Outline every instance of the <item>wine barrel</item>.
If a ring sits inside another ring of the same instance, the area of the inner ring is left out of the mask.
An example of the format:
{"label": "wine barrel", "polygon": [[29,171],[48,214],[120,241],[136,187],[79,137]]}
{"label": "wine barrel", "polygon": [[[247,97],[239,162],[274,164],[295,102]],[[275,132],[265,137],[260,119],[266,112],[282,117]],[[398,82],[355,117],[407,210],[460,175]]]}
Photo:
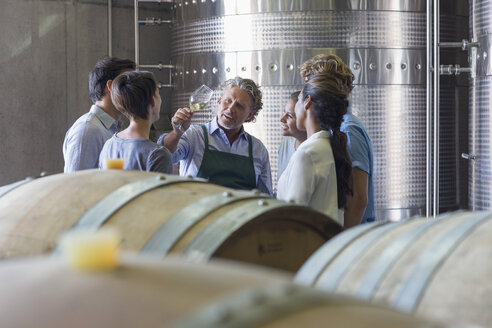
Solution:
{"label": "wine barrel", "polygon": [[443,215],[435,219],[417,218],[397,223],[381,222],[359,226],[341,233],[317,250],[296,274],[295,281],[301,284],[313,286],[324,290],[356,296],[365,300],[371,300],[392,306],[401,310],[463,327],[469,324],[489,326],[492,321],[492,259],[492,212],[470,212],[462,211]]}
{"label": "wine barrel", "polygon": [[328,322],[337,327],[438,327],[394,310],[343,297],[330,295],[310,288],[294,285],[289,282],[290,278],[272,270],[253,268],[247,265],[220,263],[208,263],[204,265],[185,263],[172,258],[161,262],[151,258],[126,254],[122,258],[119,267],[110,271],[76,271],[70,268],[59,258],[42,258],[7,260],[0,263],[0,314],[3,328],[36,327],[40,328],[65,327],[77,328],[82,327],[181,327],[304,327],[323,326]]}
{"label": "wine barrel", "polygon": [[4,258],[49,253],[53,251],[61,234],[69,230],[88,229],[97,229],[105,225],[113,226],[123,235],[122,249],[159,255],[176,254],[199,261],[206,261],[212,257],[226,258],[278,268],[295,272],[317,248],[341,230],[338,223],[326,216],[309,208],[276,200],[256,191],[238,191],[208,183],[204,180],[137,171],[117,170],[88,170],[70,174],[58,174],[40,178],[17,184],[0,197],[0,257]]}

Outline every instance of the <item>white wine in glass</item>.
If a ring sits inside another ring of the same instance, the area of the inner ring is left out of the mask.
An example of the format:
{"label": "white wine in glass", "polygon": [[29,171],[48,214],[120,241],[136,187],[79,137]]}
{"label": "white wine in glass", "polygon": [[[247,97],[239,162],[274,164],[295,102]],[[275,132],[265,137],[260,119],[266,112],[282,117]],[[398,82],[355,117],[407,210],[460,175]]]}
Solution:
{"label": "white wine in glass", "polygon": [[207,106],[208,102],[198,102],[194,103],[190,101],[190,109],[195,112],[196,111],[200,111],[204,109]]}
{"label": "white wine in glass", "polygon": [[190,109],[194,111],[199,111],[204,109],[209,102],[213,94],[213,92],[210,88],[205,85],[203,85],[197,89],[191,94],[190,99]]}
{"label": "white wine in glass", "polygon": [[[208,104],[213,94],[213,90],[206,86],[207,85],[202,85],[191,94],[189,104],[190,109],[194,112],[203,110]],[[175,125],[180,131],[184,132],[184,131],[181,124],[175,124]]]}

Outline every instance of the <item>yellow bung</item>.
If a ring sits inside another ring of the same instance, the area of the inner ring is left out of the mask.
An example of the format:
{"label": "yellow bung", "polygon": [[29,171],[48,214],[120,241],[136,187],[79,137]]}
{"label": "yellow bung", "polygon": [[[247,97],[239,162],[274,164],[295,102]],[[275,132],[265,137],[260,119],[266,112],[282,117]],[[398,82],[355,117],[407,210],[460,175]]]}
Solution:
{"label": "yellow bung", "polygon": [[124,165],[124,160],[122,159],[116,158],[118,159],[105,159],[103,164],[103,168],[106,169],[123,169]]}
{"label": "yellow bung", "polygon": [[105,270],[115,268],[118,264],[119,243],[121,239],[119,235],[115,230],[108,228],[104,228],[97,231],[80,231],[68,233],[62,237],[61,245],[63,253],[69,263],[73,268],[83,270]]}

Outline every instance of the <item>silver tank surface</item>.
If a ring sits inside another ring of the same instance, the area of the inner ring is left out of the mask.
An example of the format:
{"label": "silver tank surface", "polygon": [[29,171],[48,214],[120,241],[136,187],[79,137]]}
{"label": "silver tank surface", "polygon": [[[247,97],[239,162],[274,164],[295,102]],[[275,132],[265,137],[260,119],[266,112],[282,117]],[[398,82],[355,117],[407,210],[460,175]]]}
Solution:
{"label": "silver tank surface", "polygon": [[[303,86],[298,67],[306,60],[320,53],[335,53],[349,65],[355,76],[355,85],[350,101],[353,111],[365,124],[374,146],[374,178],[376,218],[398,220],[425,213],[426,171],[425,45],[426,27],[425,1],[392,1],[333,0],[307,1],[185,0],[174,4],[173,51],[173,62],[176,66],[173,76],[175,88],[173,99],[173,108],[187,105],[189,94],[203,83],[215,89],[223,80],[237,76],[251,78],[261,85],[264,96],[264,106],[255,124],[247,124],[246,130],[260,138],[269,150],[274,186],[276,182],[278,144],[281,138],[279,120],[289,94]],[[446,208],[457,208],[456,148],[454,97],[448,98],[446,106],[451,106],[446,131],[452,135],[442,142],[441,156],[451,158],[441,169],[441,186],[446,192],[441,195],[441,205]],[[467,5],[464,16],[442,15],[444,40],[456,41],[456,31],[467,31]],[[217,100],[215,95],[212,106],[194,116],[194,123],[203,123],[213,118]],[[451,12],[459,12],[462,7],[453,2]],[[455,90],[452,82],[449,90]]]}
{"label": "silver tank surface", "polygon": [[469,104],[470,108],[470,124],[469,153],[475,156],[475,160],[470,161],[469,172],[470,183],[469,186],[469,201],[470,209],[475,210],[487,210],[492,209],[492,174],[491,163],[492,159],[491,142],[491,115],[492,103],[490,97],[492,93],[492,63],[491,59],[492,43],[492,0],[475,0],[470,2],[470,17],[471,39],[481,42],[476,54],[472,53],[471,56],[472,60],[476,60],[476,77],[471,79]]}

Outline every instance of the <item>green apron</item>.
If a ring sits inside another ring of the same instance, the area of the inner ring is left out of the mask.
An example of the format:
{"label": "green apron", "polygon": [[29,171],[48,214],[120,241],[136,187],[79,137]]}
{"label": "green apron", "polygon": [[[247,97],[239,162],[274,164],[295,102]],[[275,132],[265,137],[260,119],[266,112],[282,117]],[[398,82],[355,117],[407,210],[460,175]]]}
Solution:
{"label": "green apron", "polygon": [[208,179],[212,183],[235,189],[250,190],[256,188],[256,176],[254,168],[254,164],[252,150],[252,140],[250,135],[248,135],[249,149],[249,157],[209,149],[208,130],[203,124],[202,127],[204,133],[205,145],[204,153],[197,177]]}

